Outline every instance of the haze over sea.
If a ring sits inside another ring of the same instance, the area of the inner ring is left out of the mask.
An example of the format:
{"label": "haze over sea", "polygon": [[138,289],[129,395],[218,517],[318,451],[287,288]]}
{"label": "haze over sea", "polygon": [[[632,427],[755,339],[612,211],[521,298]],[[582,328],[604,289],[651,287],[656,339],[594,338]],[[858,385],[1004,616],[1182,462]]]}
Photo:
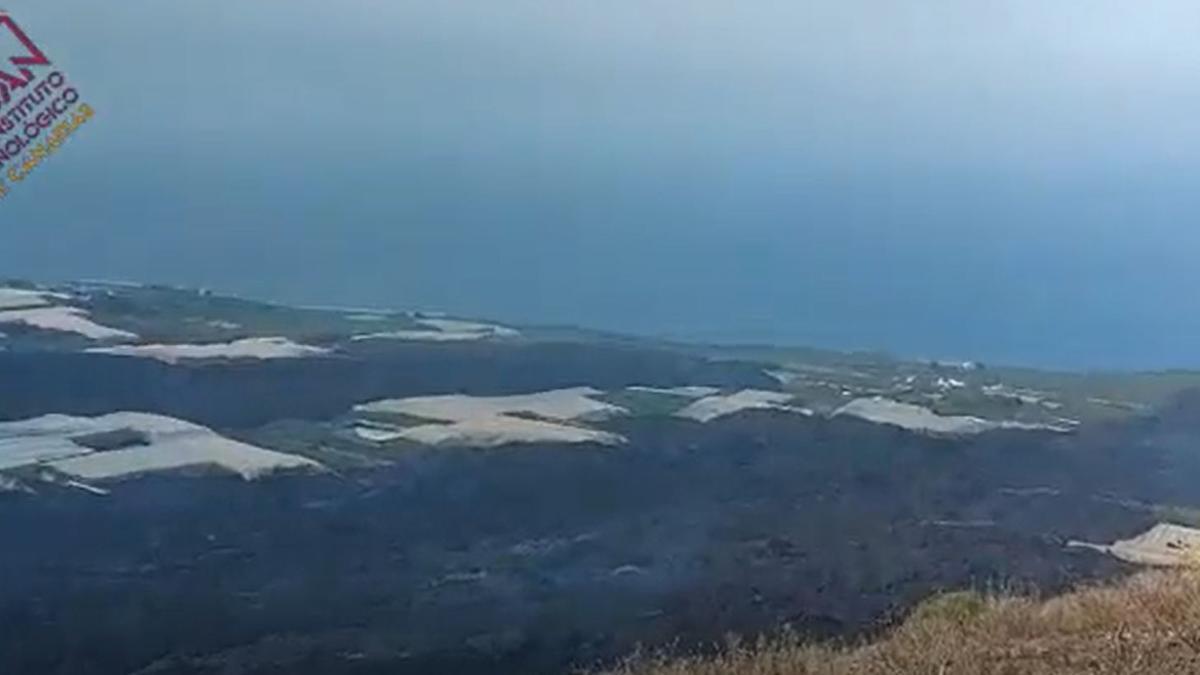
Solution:
{"label": "haze over sea", "polygon": [[110,278],[192,285],[287,301],[432,309],[517,322],[565,324],[687,339],[884,349],[905,355],[1068,368],[1200,367],[1200,201],[1199,4],[1186,2],[955,2],[847,0],[735,3],[700,0],[552,1],[263,0],[192,3],[17,0],[7,7],[76,84],[97,117],[0,205],[0,272],[33,279]]}

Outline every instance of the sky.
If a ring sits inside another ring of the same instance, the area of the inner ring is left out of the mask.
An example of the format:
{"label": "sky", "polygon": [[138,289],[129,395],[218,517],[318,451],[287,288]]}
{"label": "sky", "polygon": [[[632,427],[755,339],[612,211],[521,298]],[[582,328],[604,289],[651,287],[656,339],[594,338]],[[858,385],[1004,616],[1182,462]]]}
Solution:
{"label": "sky", "polygon": [[281,301],[424,309],[524,323],[565,324],[685,339],[889,350],[900,355],[1067,368],[1200,367],[1200,232],[1200,39],[1200,3],[1177,1],[913,0],[727,1],[701,0],[337,0],[120,0],[8,0],[6,7],[76,85],[97,115],[0,204],[0,275],[45,280],[104,278],[190,285]]}

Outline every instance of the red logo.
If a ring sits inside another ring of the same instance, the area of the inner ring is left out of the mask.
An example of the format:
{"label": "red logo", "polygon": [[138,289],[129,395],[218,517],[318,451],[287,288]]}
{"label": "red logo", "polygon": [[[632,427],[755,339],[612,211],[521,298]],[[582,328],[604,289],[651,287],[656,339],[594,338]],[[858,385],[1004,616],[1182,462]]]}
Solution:
{"label": "red logo", "polygon": [[10,15],[0,13],[0,29],[6,29],[24,49],[24,53],[9,57],[8,62],[16,68],[18,74],[14,74],[3,68],[7,64],[0,64],[0,106],[9,103],[12,98],[12,90],[23,88],[33,81],[34,75],[28,66],[48,66],[52,64],[46,56],[16,23]]}

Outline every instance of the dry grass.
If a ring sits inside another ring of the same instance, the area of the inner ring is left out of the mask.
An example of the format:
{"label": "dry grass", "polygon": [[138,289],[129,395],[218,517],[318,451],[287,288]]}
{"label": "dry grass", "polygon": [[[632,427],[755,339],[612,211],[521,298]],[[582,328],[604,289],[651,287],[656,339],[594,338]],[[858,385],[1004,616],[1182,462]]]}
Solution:
{"label": "dry grass", "polygon": [[1093,588],[1042,601],[1021,597],[986,597],[972,593],[949,594],[926,602],[890,634],[875,643],[844,649],[807,645],[793,639],[748,646],[732,644],[718,656],[676,659],[636,657],[608,675],[1051,675],[1092,674],[1157,675],[1200,672],[1200,571],[1147,572],[1112,586]]}

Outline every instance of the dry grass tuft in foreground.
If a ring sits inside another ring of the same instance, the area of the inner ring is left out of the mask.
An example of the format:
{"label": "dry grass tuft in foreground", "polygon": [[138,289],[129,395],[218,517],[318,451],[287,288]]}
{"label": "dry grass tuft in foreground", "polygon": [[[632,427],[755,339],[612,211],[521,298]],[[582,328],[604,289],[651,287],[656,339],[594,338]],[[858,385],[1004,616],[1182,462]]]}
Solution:
{"label": "dry grass tuft in foreground", "polygon": [[791,639],[749,647],[733,645],[718,656],[677,659],[636,658],[608,675],[1052,675],[1092,674],[1159,675],[1200,672],[1200,571],[1182,570],[1144,573],[1112,586],[1082,590],[1044,601],[1018,597],[986,597],[969,592],[938,596],[919,607],[902,625],[876,643],[843,649],[806,645]]}

